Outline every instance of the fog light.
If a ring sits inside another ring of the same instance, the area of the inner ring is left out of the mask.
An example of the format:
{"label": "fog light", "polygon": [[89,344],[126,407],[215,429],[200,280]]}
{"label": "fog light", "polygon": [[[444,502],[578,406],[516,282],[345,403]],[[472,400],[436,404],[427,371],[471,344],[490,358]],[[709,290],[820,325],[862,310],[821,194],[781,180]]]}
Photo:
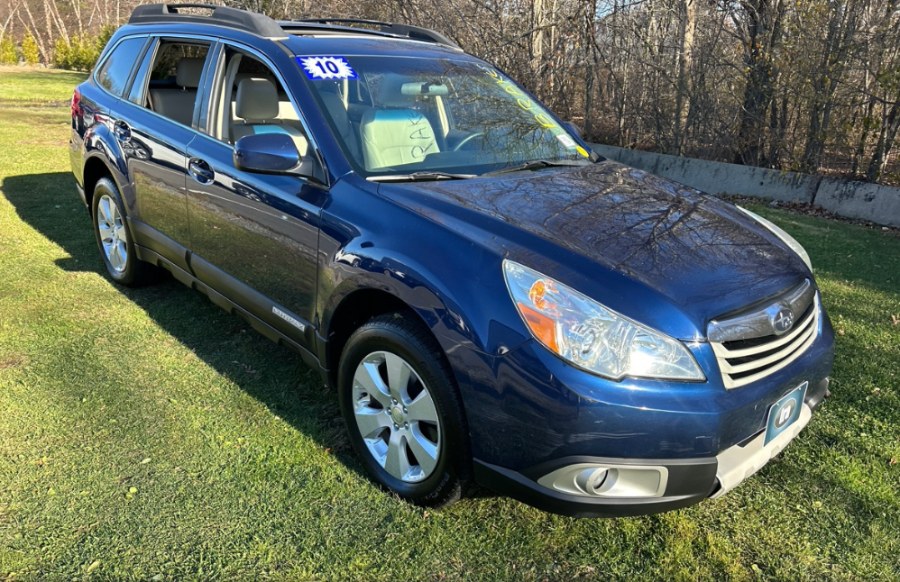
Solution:
{"label": "fog light", "polygon": [[579,472],[576,477],[575,481],[579,488],[586,493],[598,495],[602,493],[606,484],[614,484],[616,469],[600,468],[588,468]]}
{"label": "fog light", "polygon": [[538,483],[545,487],[566,493],[592,497],[625,498],[660,497],[664,494],[667,482],[668,470],[662,466],[619,465],[592,463],[579,463],[560,468],[538,479]]}

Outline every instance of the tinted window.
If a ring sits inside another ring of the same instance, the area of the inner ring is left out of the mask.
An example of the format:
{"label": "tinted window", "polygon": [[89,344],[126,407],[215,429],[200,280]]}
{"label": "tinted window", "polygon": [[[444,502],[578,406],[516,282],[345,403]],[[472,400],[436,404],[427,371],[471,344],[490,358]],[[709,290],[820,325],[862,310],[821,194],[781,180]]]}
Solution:
{"label": "tinted window", "polygon": [[224,66],[214,89],[215,100],[211,116],[210,135],[232,145],[243,136],[260,133],[281,133],[290,135],[302,157],[308,152],[308,141],[298,112],[277,76],[269,66],[252,56],[229,47],[225,52]]}
{"label": "tinted window", "polygon": [[148,72],[153,59],[153,48],[151,47],[146,53],[133,82],[129,93],[128,100],[136,104],[143,106],[145,89],[147,85]]}
{"label": "tinted window", "polygon": [[97,76],[98,83],[116,96],[122,95],[131,73],[140,55],[141,50],[146,40],[145,38],[130,38],[122,41],[114,48],[112,53],[106,60]]}
{"label": "tinted window", "polygon": [[191,126],[199,94],[198,89],[209,50],[209,44],[164,41],[159,44],[150,71],[146,100],[143,105],[161,115],[184,125]]}

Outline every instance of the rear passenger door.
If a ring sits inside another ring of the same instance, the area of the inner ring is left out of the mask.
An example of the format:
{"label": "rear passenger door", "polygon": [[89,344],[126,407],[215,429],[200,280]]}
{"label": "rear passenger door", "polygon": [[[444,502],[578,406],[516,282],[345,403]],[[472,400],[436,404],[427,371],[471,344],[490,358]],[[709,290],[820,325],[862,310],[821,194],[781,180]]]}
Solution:
{"label": "rear passenger door", "polygon": [[192,238],[191,264],[198,278],[272,327],[306,347],[314,342],[313,315],[317,271],[316,258],[320,214],[327,190],[297,175],[269,175],[236,170],[233,159],[234,142],[246,134],[279,132],[291,136],[301,155],[316,156],[297,110],[286,92],[283,80],[261,54],[228,46],[222,43],[209,84],[210,97],[200,117],[206,120],[206,134],[200,134],[188,147],[188,175],[187,188]]}
{"label": "rear passenger door", "polygon": [[129,103],[121,105],[122,117],[114,121],[114,130],[123,150],[130,175],[134,184],[134,197],[131,221],[137,243],[159,254],[183,270],[188,271],[187,252],[190,246],[190,229],[185,189],[187,167],[186,148],[196,134],[195,126],[199,109],[198,91],[212,46],[210,42],[156,38],[142,62],[127,99]]}

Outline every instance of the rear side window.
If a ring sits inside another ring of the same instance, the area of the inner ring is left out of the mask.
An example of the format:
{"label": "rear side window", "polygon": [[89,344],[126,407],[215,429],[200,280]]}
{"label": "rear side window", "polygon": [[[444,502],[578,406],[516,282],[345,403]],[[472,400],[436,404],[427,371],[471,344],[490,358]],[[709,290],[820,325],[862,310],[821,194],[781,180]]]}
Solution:
{"label": "rear side window", "polygon": [[145,102],[140,104],[161,115],[186,126],[191,126],[199,95],[198,89],[210,47],[208,43],[179,42],[164,40],[159,45],[150,68],[149,80],[147,86]]}
{"label": "rear side window", "polygon": [[[128,96],[128,100],[140,106],[144,106],[145,100],[145,93],[148,83],[149,70],[153,60],[155,46],[151,46],[145,53],[143,60],[133,81]],[[155,39],[151,42],[156,43]]]}
{"label": "rear side window", "polygon": [[132,71],[140,56],[141,51],[147,38],[129,38],[120,42],[105,61],[96,78],[98,83],[108,91],[118,97],[122,96]]}

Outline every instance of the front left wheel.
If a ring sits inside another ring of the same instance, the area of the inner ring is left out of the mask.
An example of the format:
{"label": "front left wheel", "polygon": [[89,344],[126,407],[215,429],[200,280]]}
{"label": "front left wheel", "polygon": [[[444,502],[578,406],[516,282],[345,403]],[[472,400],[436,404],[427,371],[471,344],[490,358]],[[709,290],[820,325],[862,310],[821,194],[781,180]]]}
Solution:
{"label": "front left wheel", "polygon": [[376,482],[407,500],[420,505],[438,507],[453,503],[461,497],[470,461],[462,406],[443,353],[427,329],[410,315],[390,314],[372,319],[351,335],[342,354],[338,374],[339,400],[352,445],[367,471]]}

